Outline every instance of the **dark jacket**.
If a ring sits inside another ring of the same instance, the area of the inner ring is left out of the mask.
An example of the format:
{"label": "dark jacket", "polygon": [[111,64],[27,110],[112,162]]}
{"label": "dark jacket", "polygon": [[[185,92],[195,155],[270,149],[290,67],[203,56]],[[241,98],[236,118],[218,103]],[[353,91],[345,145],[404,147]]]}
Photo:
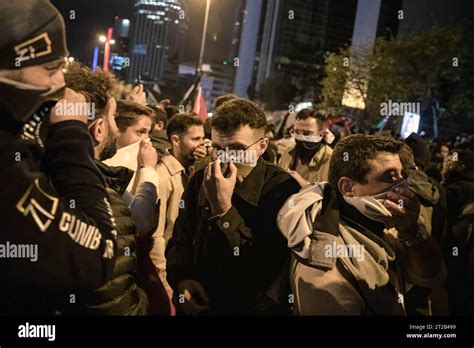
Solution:
{"label": "dark jacket", "polygon": [[176,221],[172,237],[166,249],[168,281],[177,294],[179,282],[184,279],[194,279],[202,284],[210,296],[210,313],[215,314],[254,314],[273,311],[278,306],[268,307],[270,297],[279,302],[285,309],[288,305],[288,293],[281,289],[288,290],[288,274],[285,268],[289,259],[289,251],[286,241],[278,230],[276,223],[276,216],[288,197],[299,191],[300,187],[296,181],[280,168],[260,158],[256,166],[241,184],[236,186],[232,199],[232,207],[225,215],[218,219],[211,219],[211,210],[202,190],[203,171],[197,172],[192,178],[184,195],[184,206]]}
{"label": "dark jacket", "polygon": [[446,183],[446,188],[448,211],[448,222],[450,226],[458,222],[458,218],[462,212],[464,207],[469,203],[474,202],[474,173],[456,173],[453,179],[450,176],[450,181]]}
{"label": "dark jacket", "polygon": [[163,156],[168,155],[167,149],[171,147],[171,144],[167,136],[166,130],[153,130],[150,134],[150,139],[155,149],[157,150],[158,154]]}
{"label": "dark jacket", "polygon": [[445,241],[446,233],[446,193],[444,188],[434,179],[430,177],[422,170],[410,170],[408,178],[410,190],[417,194],[420,201],[420,212],[423,218],[429,218],[429,220],[424,223],[433,238],[439,243],[441,244]]}
{"label": "dark jacket", "polygon": [[[2,225],[0,232],[0,272],[3,278],[0,290],[0,314],[53,314],[64,292],[72,293],[67,289],[93,289],[101,286],[110,278],[115,261],[116,239],[114,235],[114,224],[103,177],[94,163],[92,141],[85,124],[79,121],[65,121],[51,125],[45,143],[45,153],[41,153],[36,142],[23,140],[3,127],[4,114],[0,117],[0,179],[3,184],[0,214]],[[37,248],[37,261],[30,258],[18,258],[4,254],[6,245],[10,248],[22,244]]]}
{"label": "dark jacket", "polygon": [[[463,219],[463,209],[474,202],[474,174],[472,173],[450,173],[447,177],[446,187],[448,211],[447,215],[450,241],[449,249],[446,255],[448,271],[448,289],[451,313],[455,315],[461,315],[472,314],[474,309],[474,279],[472,276],[472,270],[474,257],[473,244],[474,246],[472,232],[469,239],[469,226],[465,225],[467,229],[463,235],[456,236],[453,232],[454,228],[458,229],[460,224]],[[458,251],[453,256],[453,250]],[[472,216],[470,224],[472,225]]]}
{"label": "dark jacket", "polygon": [[146,315],[148,303],[146,293],[136,285],[136,247],[135,224],[131,216],[131,212],[121,197],[128,185],[134,172],[124,167],[110,167],[101,162],[95,162],[104,176],[107,184],[107,192],[110,198],[111,206],[116,223],[117,239],[118,247],[116,261],[111,280],[101,287],[93,291],[79,294],[76,303],[69,304],[63,309],[63,314],[106,315]]}
{"label": "dark jacket", "polygon": [[[408,176],[409,186],[410,190],[416,194],[420,202],[420,215],[424,222],[425,227],[430,233],[432,238],[444,249],[446,240],[446,196],[444,188],[434,179],[428,176],[425,172],[421,170],[410,170]],[[429,301],[430,289],[414,285],[405,295],[405,310],[408,315],[419,315],[423,313],[429,313]],[[433,313],[438,315],[443,314],[447,314],[447,308],[443,305],[443,309],[438,305],[433,305],[436,301],[432,301],[432,309]],[[436,312],[437,310],[442,312]]]}

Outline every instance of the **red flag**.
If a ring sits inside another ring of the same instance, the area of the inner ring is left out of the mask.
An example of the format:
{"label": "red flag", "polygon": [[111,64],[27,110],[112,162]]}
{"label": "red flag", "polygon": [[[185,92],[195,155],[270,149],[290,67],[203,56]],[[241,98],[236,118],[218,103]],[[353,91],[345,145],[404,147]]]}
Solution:
{"label": "red flag", "polygon": [[198,88],[198,93],[194,103],[193,111],[196,113],[203,122],[208,118],[208,114],[207,109],[204,98],[202,94],[202,89],[200,85]]}

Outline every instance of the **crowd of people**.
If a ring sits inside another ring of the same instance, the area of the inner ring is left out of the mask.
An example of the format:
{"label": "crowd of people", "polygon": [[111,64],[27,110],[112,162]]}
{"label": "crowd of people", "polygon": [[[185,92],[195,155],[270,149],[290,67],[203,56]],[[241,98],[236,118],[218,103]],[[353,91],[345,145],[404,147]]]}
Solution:
{"label": "crowd of people", "polygon": [[[474,136],[444,141],[424,138],[414,133],[405,139],[376,135],[355,134],[341,138],[330,131],[322,114],[306,108],[298,112],[287,136],[278,140],[261,107],[250,100],[229,94],[216,99],[214,116],[204,121],[192,112],[182,112],[166,100],[149,106],[143,86],[138,84],[124,100],[114,99],[114,89],[118,83],[113,74],[75,62],[64,65],[67,52],[64,22],[59,12],[47,0],[23,0],[0,3],[0,70],[0,176],[4,184],[0,214],[3,227],[0,233],[0,272],[5,279],[0,290],[0,314],[121,315],[450,315],[474,314]],[[25,257],[36,245],[37,260]]]}

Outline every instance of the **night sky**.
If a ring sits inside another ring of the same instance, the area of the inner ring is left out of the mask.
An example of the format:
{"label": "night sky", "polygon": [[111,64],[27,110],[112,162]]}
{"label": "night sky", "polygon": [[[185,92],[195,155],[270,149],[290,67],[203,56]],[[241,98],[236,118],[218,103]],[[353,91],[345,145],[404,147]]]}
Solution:
{"label": "night sky", "polygon": [[[63,15],[66,25],[68,46],[71,56],[75,57],[83,63],[88,63],[92,62],[93,50],[98,34],[105,34],[108,27],[113,25],[115,16],[126,18],[130,18],[133,13],[133,6],[134,0],[52,0],[52,2]],[[75,10],[75,19],[70,19],[70,11]]]}
{"label": "night sky", "polygon": [[[132,20],[134,12],[134,0],[50,0],[63,15],[66,24],[68,48],[71,56],[86,64],[91,64],[94,46],[98,43],[97,38],[99,34],[106,34],[106,29],[113,25],[115,16]],[[212,0],[211,7],[205,59],[214,61],[227,59],[230,47],[235,16],[236,11],[240,8],[241,0],[228,0],[222,1]],[[182,0],[185,4],[189,18],[189,29],[184,41],[187,45],[183,61],[190,61],[198,58],[204,14],[205,0]],[[70,10],[75,11],[75,19],[70,18]]]}

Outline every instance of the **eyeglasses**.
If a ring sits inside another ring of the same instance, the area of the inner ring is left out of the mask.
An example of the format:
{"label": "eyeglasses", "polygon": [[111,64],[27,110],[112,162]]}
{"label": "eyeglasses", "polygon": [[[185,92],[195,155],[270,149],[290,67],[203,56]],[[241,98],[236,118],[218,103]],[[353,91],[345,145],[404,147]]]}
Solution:
{"label": "eyeglasses", "polygon": [[299,135],[308,136],[317,135],[317,133],[313,131],[297,129],[292,129],[290,132],[290,133],[293,137],[295,135]]}
{"label": "eyeglasses", "polygon": [[217,145],[213,144],[213,149],[216,151],[223,151],[226,149],[237,151],[245,151],[247,150],[251,147],[259,142],[264,139],[264,136],[253,143],[247,146],[237,145],[233,145],[223,148]]}

